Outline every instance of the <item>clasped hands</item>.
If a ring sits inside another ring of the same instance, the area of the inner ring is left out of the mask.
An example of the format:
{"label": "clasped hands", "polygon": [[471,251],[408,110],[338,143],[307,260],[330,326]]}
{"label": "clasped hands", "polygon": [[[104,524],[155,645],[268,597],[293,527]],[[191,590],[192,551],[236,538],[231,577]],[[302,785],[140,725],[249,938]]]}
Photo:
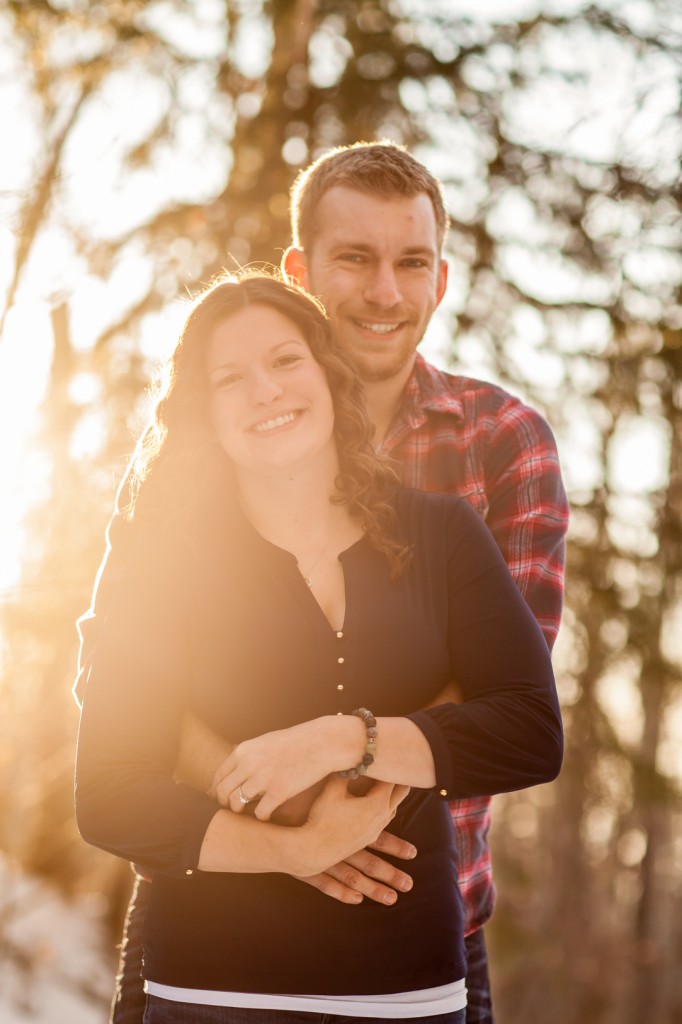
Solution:
{"label": "clasped hands", "polygon": [[[283,825],[298,826],[306,822],[314,809],[333,817],[336,798],[327,781],[334,773],[352,763],[362,745],[363,733],[362,723],[347,716],[343,722],[334,716],[315,720],[253,738],[237,745],[216,769],[210,791],[222,805],[236,813],[253,812],[258,819]],[[417,854],[412,844],[382,830],[368,845],[321,872],[301,879],[326,894],[346,903],[360,903],[364,897],[387,904],[395,903],[398,892],[408,891],[413,886],[410,876],[371,851],[401,859],[410,859]],[[386,789],[386,797],[397,803],[405,795],[406,789],[384,782],[371,784]],[[339,786],[335,779],[331,787]]]}

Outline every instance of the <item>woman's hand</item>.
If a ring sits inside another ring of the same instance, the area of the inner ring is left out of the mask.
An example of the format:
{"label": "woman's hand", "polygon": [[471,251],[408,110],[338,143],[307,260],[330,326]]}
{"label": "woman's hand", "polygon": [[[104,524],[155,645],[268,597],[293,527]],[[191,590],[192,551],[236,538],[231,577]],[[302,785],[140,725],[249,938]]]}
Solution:
{"label": "woman's hand", "polygon": [[365,729],[359,719],[353,716],[327,716],[286,729],[271,732],[238,744],[216,771],[211,791],[222,805],[239,814],[247,804],[255,804],[255,816],[261,820],[269,820],[275,810],[288,800],[318,784],[332,773],[356,763],[362,753]]}
{"label": "woman's hand", "polygon": [[302,878],[313,876],[326,871],[329,865],[340,863],[378,840],[382,832],[393,819],[399,805],[409,792],[409,787],[380,782],[375,783],[366,796],[356,797],[349,792],[347,781],[337,776],[332,776],[327,780],[321,793],[310,810],[306,824],[297,830],[303,841],[300,855],[308,861],[293,873]]}

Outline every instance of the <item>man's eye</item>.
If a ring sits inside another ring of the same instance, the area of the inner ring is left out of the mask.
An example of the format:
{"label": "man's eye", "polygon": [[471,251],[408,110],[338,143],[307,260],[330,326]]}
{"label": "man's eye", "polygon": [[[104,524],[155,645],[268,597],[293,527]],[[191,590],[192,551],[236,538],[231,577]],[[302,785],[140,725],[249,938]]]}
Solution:
{"label": "man's eye", "polygon": [[341,261],[345,262],[356,263],[360,263],[365,262],[366,257],[362,254],[358,253],[343,253],[338,257]]}
{"label": "man's eye", "polygon": [[424,268],[429,266],[426,260],[419,258],[411,258],[403,260],[403,265],[412,268]]}

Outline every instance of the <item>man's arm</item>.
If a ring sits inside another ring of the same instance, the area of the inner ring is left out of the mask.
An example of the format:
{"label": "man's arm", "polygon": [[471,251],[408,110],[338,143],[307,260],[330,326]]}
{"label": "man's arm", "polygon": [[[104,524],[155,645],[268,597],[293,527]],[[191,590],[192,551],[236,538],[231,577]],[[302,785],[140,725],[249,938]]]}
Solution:
{"label": "man's arm", "polygon": [[501,412],[492,431],[485,463],[486,489],[489,499],[489,508],[486,523],[495,538],[514,579],[540,626],[551,650],[559,629],[563,600],[565,545],[569,508],[563,485],[555,441],[549,426],[539,413],[512,399]]}

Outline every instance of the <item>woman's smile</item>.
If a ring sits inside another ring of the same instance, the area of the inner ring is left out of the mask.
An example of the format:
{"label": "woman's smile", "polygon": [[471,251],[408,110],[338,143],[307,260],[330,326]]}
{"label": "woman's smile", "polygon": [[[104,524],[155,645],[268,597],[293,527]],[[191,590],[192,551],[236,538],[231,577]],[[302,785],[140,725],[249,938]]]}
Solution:
{"label": "woman's smile", "polygon": [[276,417],[257,423],[252,429],[259,433],[268,433],[275,429],[290,425],[302,415],[301,411],[295,411],[285,414],[281,414]]}

